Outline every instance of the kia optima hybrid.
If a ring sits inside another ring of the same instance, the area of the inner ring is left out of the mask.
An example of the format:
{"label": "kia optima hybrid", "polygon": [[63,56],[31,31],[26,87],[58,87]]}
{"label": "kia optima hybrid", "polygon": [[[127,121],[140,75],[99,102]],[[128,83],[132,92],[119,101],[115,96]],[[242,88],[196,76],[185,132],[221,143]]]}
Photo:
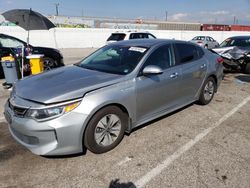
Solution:
{"label": "kia optima hybrid", "polygon": [[133,40],[114,43],[101,48],[77,64],[26,78],[16,83],[5,106],[5,117],[9,124],[10,133],[20,143],[34,153],[40,155],[63,155],[83,152],[86,148],[95,153],[104,153],[116,147],[122,139],[125,133],[147,122],[195,102],[205,105],[211,101],[223,77],[222,59],[217,55],[194,44],[187,42],[170,40],[148,39],[142,40]]}

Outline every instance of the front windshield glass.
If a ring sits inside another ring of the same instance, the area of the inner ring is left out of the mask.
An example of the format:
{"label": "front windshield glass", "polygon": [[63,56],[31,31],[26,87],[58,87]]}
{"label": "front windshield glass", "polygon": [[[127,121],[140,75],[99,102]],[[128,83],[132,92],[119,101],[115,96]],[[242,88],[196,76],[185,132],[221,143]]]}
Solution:
{"label": "front windshield glass", "polygon": [[81,62],[77,65],[83,68],[99,71],[104,72],[115,74],[125,75],[128,74],[133,71],[144,55],[148,49],[149,48],[134,46],[105,46],[86,58]]}
{"label": "front windshield glass", "polygon": [[234,39],[228,38],[230,39],[227,39],[220,44],[220,47],[229,47],[233,46],[244,47],[249,47],[250,45],[250,38],[238,39]]}

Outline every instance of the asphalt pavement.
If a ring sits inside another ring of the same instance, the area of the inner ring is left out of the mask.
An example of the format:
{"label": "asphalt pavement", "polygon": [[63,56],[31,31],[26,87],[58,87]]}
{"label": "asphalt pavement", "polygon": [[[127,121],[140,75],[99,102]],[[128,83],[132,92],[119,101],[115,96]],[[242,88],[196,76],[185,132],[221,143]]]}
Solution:
{"label": "asphalt pavement", "polygon": [[[180,188],[185,187],[209,187],[213,188],[221,187],[250,188],[250,76],[238,73],[227,73],[219,89],[212,102],[207,107],[194,104],[151,122],[135,130],[129,135],[125,136],[120,145],[108,153],[97,155],[89,152],[85,154],[69,156],[48,158],[35,155],[17,143],[10,135],[7,124],[3,118],[3,106],[9,94],[9,90],[0,89],[0,187],[76,187],[105,188],[128,187],[133,188],[138,187],[159,188],[176,187]],[[71,65],[96,49],[64,49],[65,63]]]}

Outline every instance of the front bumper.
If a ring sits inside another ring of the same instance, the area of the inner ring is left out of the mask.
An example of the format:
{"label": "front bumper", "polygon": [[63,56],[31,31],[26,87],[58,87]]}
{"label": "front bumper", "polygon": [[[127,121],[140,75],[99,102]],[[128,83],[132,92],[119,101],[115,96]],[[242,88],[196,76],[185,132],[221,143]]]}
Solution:
{"label": "front bumper", "polygon": [[28,149],[33,153],[39,155],[66,155],[70,154],[79,153],[83,151],[82,137],[86,124],[87,115],[72,111],[72,112],[63,115],[55,119],[50,120],[42,122],[38,122],[32,119],[22,117],[18,117],[14,112],[9,106],[9,101],[5,105],[5,117],[9,124],[9,129],[11,134],[17,142],[24,146]]}

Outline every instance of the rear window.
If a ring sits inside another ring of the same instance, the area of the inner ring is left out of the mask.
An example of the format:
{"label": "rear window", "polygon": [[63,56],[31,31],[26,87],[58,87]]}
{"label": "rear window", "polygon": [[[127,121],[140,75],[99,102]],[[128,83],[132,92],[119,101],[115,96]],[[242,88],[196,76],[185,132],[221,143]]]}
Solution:
{"label": "rear window", "polygon": [[126,35],[127,34],[119,33],[115,33],[111,34],[111,36],[106,40],[109,41],[119,41],[124,40],[124,39]]}
{"label": "rear window", "polygon": [[193,40],[199,40],[204,41],[205,39],[205,37],[203,36],[198,36],[192,39]]}

